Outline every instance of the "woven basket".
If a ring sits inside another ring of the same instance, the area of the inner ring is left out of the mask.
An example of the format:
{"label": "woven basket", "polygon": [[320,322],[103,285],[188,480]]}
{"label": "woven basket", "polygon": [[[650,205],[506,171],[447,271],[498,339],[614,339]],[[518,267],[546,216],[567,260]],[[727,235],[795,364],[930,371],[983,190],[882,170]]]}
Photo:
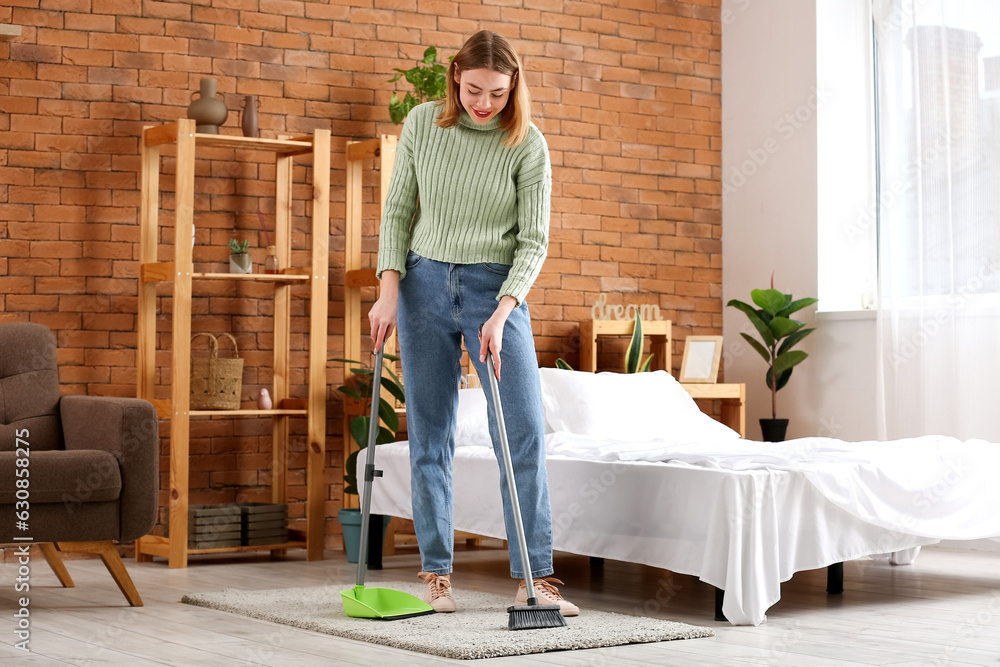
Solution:
{"label": "woven basket", "polygon": [[190,408],[204,410],[234,410],[240,408],[241,400],[243,360],[238,357],[238,351],[235,338],[226,332],[220,335],[228,338],[232,341],[234,358],[230,359],[218,359],[218,339],[210,333],[202,332],[192,336],[192,341],[199,336],[208,336],[211,340],[210,356],[206,358],[191,358],[190,386]]}

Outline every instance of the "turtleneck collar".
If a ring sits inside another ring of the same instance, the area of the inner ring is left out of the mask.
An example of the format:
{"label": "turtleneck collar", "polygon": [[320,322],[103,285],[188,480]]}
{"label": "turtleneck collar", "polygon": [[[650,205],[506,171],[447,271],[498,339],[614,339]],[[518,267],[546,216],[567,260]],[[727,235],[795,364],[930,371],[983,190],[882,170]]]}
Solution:
{"label": "turtleneck collar", "polygon": [[479,131],[490,131],[499,129],[501,115],[499,112],[485,124],[481,125],[477,124],[469,115],[467,110],[463,109],[459,119],[459,122],[462,126]]}

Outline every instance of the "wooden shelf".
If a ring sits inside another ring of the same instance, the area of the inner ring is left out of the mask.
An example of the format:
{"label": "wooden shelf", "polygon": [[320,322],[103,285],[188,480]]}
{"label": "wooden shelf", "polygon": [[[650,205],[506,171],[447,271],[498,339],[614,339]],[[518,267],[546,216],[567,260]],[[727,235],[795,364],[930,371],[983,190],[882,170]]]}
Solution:
{"label": "wooden shelf", "polygon": [[[290,540],[286,542],[264,545],[240,546],[201,549],[193,548],[187,548],[187,554],[207,554],[240,553],[271,551],[280,551],[297,548],[306,548],[307,540]],[[169,537],[147,535],[137,540],[137,552],[140,546],[143,555],[149,557],[155,556],[169,558],[170,542]]]}
{"label": "wooden shelf", "polygon": [[304,416],[308,415],[308,410],[304,409],[297,410],[285,409],[272,409],[268,410],[258,409],[238,409],[236,410],[193,410],[189,412],[192,417],[203,416],[219,416],[238,417],[261,416]]}
{"label": "wooden shelf", "polygon": [[145,145],[152,147],[177,142],[178,136],[185,134],[194,138],[195,148],[221,148],[259,150],[288,156],[312,154],[314,145],[312,136],[272,139],[248,137],[237,135],[211,134],[193,132],[186,126],[182,129],[179,125],[189,118],[183,120],[148,129],[144,133]]}
{"label": "wooden shelf", "polygon": [[[310,267],[289,267],[276,274],[263,274],[257,273],[243,274],[224,272],[193,272],[189,274],[191,279],[204,280],[226,280],[272,282],[306,282],[310,280]],[[174,267],[174,262],[152,262],[140,264],[140,274],[143,282],[154,282],[174,280],[177,276]]]}
{"label": "wooden shelf", "polygon": [[[137,361],[137,396],[153,403],[160,418],[169,421],[170,453],[169,538],[147,537],[137,541],[136,556],[141,561],[153,555],[167,557],[171,568],[186,567],[189,554],[279,550],[304,546],[309,561],[323,558],[327,488],[325,476],[327,329],[328,314],[330,130],[318,129],[310,136],[272,139],[196,133],[194,120],[182,119],[176,122],[143,129],[141,150],[140,273]],[[272,503],[287,502],[287,456],[290,418],[295,415],[307,418],[306,527],[303,539],[275,545],[210,549],[188,549],[190,419],[272,417]],[[248,149],[271,152],[275,160],[275,224],[274,243],[280,266],[289,267],[276,274],[242,274],[194,271],[192,244],[183,242],[172,246],[173,261],[159,262],[160,145],[176,144],[174,239],[193,238],[195,166],[200,148]],[[251,281],[270,283],[273,287],[273,398],[276,409],[190,410],[191,329],[193,282],[204,280]],[[311,264],[291,268],[293,156],[311,155]],[[290,398],[293,283],[309,286],[309,361],[306,399]],[[155,399],[157,320],[156,301],[159,282],[169,282],[173,299],[171,319],[171,399]]]}
{"label": "wooden shelf", "polygon": [[0,40],[9,40],[22,35],[22,28],[20,25],[4,24],[0,24]]}

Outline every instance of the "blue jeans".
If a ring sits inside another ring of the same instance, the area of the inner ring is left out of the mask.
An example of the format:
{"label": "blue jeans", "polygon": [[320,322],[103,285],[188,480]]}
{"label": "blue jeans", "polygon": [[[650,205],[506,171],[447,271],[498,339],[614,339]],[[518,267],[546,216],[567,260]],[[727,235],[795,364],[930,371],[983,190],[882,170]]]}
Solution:
{"label": "blue jeans", "polygon": [[[400,281],[397,324],[405,388],[414,522],[424,571],[443,575],[452,572],[454,539],[452,466],[455,446],[454,437],[463,336],[485,390],[488,404],[489,428],[500,468],[499,482],[513,578],[524,578],[509,494],[505,480],[499,437],[485,363],[480,363],[478,330],[497,309],[496,297],[510,267],[502,264],[445,264],[410,252],[406,258],[406,276]],[[500,391],[522,519],[533,578],[553,574],[551,515],[545,464],[544,423],[538,368],[528,308],[523,302],[506,320],[502,342]]]}

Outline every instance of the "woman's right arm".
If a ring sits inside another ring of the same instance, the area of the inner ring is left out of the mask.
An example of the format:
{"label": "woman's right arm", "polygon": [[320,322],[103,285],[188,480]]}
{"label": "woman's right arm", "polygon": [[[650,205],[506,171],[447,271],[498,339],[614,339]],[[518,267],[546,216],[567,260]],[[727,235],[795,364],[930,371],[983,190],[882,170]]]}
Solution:
{"label": "woman's right arm", "polygon": [[398,271],[386,269],[382,272],[380,283],[380,294],[369,313],[369,317],[371,328],[371,336],[376,350],[380,348],[383,343],[392,333],[395,327],[396,321],[398,298],[398,291],[400,275]]}

